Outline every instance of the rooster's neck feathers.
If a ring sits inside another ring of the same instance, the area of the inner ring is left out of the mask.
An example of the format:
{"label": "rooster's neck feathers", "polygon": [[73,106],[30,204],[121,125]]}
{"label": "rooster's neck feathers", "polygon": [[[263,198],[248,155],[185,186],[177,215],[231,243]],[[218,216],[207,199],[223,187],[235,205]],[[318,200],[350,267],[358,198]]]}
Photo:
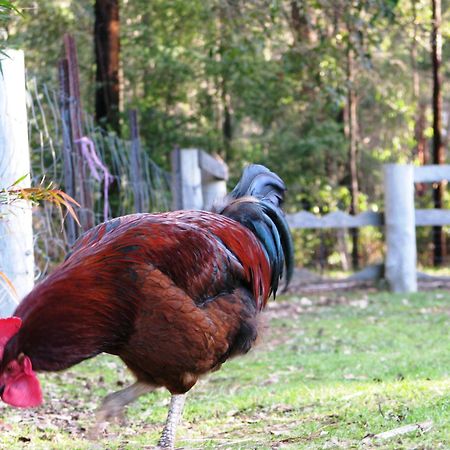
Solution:
{"label": "rooster's neck feathers", "polygon": [[250,230],[260,241],[271,268],[270,290],[275,296],[279,280],[283,275],[284,267],[286,267],[285,279],[287,287],[292,275],[294,263],[293,254],[293,243],[289,228],[281,208],[284,198],[286,187],[280,177],[263,166],[254,164],[247,167],[237,185],[225,199],[225,203],[217,209],[218,213],[236,220]]}

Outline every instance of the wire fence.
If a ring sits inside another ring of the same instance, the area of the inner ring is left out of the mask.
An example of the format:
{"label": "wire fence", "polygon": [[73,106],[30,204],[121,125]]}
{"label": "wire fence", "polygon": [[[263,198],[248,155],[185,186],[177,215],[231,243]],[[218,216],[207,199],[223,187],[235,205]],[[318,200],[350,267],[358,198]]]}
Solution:
{"label": "wire fence", "polygon": [[[100,128],[95,124],[92,116],[83,111],[82,116],[83,142],[88,143],[87,152],[76,156],[73,143],[70,150],[76,158],[87,159],[83,163],[87,167],[85,183],[92,196],[92,213],[94,225],[112,217],[136,212],[136,196],[140,197],[140,211],[169,211],[171,203],[170,175],[156,164],[143,148],[139,154],[139,177],[136,173],[136,166],[132,160],[132,142],[121,138]],[[61,99],[61,93],[44,84],[39,84],[35,77],[27,81],[28,130],[31,153],[31,175],[33,185],[53,183],[57,187],[68,191],[70,186],[65,186],[66,174],[64,147],[70,139],[70,122],[65,116],[61,104],[62,100],[74,101],[71,99]],[[53,204],[46,203],[34,209],[33,218],[37,279],[47,274],[52,265],[62,260],[70,244],[67,227],[63,224],[61,211]]]}

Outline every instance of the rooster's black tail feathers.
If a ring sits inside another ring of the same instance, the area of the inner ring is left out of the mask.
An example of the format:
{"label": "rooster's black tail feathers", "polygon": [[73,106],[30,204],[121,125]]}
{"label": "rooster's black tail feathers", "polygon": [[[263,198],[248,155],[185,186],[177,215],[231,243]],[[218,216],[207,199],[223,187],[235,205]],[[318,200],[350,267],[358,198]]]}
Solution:
{"label": "rooster's black tail feathers", "polygon": [[286,190],[286,186],[280,177],[262,165],[253,164],[246,167],[240,180],[229,196],[230,198],[237,199],[246,196],[251,196],[263,201],[272,203],[275,207],[281,207],[284,199],[284,194]]}
{"label": "rooster's black tail feathers", "polygon": [[275,296],[278,286],[279,279],[283,276],[283,270],[286,266],[285,281],[286,288],[292,276],[294,264],[294,248],[288,224],[281,209],[286,188],[280,177],[262,165],[251,165],[246,167],[240,180],[234,189],[226,198],[227,204],[218,212],[239,222],[253,232],[259,239],[267,255],[271,268],[272,275],[271,284],[271,289]]}

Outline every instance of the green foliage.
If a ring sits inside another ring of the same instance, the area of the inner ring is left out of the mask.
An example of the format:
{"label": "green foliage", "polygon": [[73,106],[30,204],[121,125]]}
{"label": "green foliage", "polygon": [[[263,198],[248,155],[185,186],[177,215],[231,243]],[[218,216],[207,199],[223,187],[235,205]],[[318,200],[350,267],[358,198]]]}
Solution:
{"label": "green foliage", "polygon": [[0,26],[5,27],[14,15],[21,15],[21,13],[20,12],[12,2],[8,0],[0,0]]}
{"label": "green foliage", "polygon": [[[124,1],[121,6],[121,57],[123,64],[123,85],[124,109],[138,108],[142,136],[153,160],[169,169],[169,153],[175,147],[199,147],[224,156],[231,169],[230,184],[234,182],[243,165],[252,162],[265,163],[280,174],[289,185],[288,206],[293,212],[301,207],[312,211],[325,212],[348,206],[349,202],[340,193],[349,191],[347,114],[346,105],[349,88],[347,58],[349,48],[355,53],[355,78],[353,87],[357,97],[358,131],[358,167],[362,211],[374,203],[382,210],[383,192],[380,166],[387,162],[409,162],[417,160],[415,129],[419,102],[429,104],[429,56],[430,6],[427,0],[330,0],[312,1],[257,0],[251,2],[184,0]],[[10,45],[25,48],[28,71],[42,81],[57,80],[56,64],[61,55],[62,36],[67,30],[76,36],[80,63],[83,106],[93,111],[94,67],[92,38],[93,14],[92,2],[84,0],[73,2],[21,0],[20,5],[26,12],[25,18],[11,22],[8,28]],[[450,73],[449,58],[450,46],[444,42],[443,73]],[[425,109],[425,133],[429,139],[430,113]],[[419,93],[413,87],[414,70],[419,80]],[[450,29],[444,19],[443,29],[444,37],[450,35]],[[123,132],[128,132],[127,117],[123,115]],[[443,2],[444,18],[448,13],[448,4]]]}
{"label": "green foliage", "polygon": [[8,28],[8,46],[24,50],[27,69],[30,78],[36,76],[40,83],[51,82],[56,88],[58,81],[58,63],[63,54],[63,39],[64,33],[72,33],[77,41],[78,51],[78,58],[80,66],[80,87],[85,106],[90,105],[94,87],[92,82],[95,69],[92,39],[93,21],[93,12],[92,3],[84,0],[66,3],[55,0],[42,0],[38,2],[30,0],[22,0],[18,3],[24,12],[22,17],[11,21]]}
{"label": "green foliage", "polygon": [[[6,28],[12,19],[16,15],[21,15],[21,12],[17,9],[13,3],[8,0],[0,0],[0,33]],[[0,35],[0,75],[2,71],[1,64],[2,58],[7,57],[4,51],[4,45],[1,41],[2,37]]]}

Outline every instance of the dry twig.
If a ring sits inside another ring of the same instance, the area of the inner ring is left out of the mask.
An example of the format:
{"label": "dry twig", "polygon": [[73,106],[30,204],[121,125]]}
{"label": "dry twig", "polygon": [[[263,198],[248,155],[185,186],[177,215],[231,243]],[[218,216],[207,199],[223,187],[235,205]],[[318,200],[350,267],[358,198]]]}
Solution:
{"label": "dry twig", "polygon": [[409,433],[416,431],[423,433],[430,431],[433,426],[433,422],[430,420],[424,422],[412,424],[407,425],[390,430],[374,435],[369,435],[364,438],[362,442],[369,442],[376,439],[383,440],[390,439],[397,436]]}

